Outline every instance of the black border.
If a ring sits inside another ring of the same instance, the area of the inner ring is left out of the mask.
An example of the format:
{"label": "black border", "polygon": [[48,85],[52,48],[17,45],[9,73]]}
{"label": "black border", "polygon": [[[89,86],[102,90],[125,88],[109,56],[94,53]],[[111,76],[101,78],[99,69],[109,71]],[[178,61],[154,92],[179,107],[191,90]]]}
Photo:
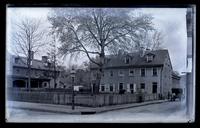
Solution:
{"label": "black border", "polygon": [[[1,71],[1,79],[0,90],[3,92],[0,92],[0,99],[0,107],[2,111],[3,115],[1,114],[0,118],[3,123],[7,127],[11,127],[19,125],[22,127],[26,128],[31,126],[35,128],[39,125],[42,125],[38,127],[53,127],[53,128],[57,126],[60,127],[89,127],[87,126],[94,127],[134,127],[141,127],[139,126],[146,127],[152,126],[155,127],[168,127],[168,128],[172,126],[179,127],[193,127],[191,128],[197,127],[197,124],[199,124],[199,120],[200,118],[198,108],[200,108],[199,104],[199,100],[198,96],[200,88],[196,81],[196,93],[195,122],[193,123],[134,123],[136,124],[130,123],[76,123],[78,124],[72,123],[6,123],[5,120],[5,65],[5,53],[6,45],[5,47],[6,39],[6,7],[67,7],[65,6],[72,7],[128,7],[126,8],[133,7],[153,7],[176,8],[184,8],[194,4],[196,5],[196,9],[197,15],[196,14],[197,21],[199,16],[198,10],[199,6],[198,5],[197,0],[140,0],[136,1],[130,0],[132,1],[123,0],[119,1],[113,0],[97,0],[99,1],[91,0],[56,0],[52,1],[48,0],[3,0],[3,2],[0,2],[0,18],[1,18],[0,22],[1,34],[0,32],[1,42],[1,58],[2,60],[0,64],[3,69]],[[199,55],[197,47],[198,43],[196,43],[196,63],[198,63],[198,57]],[[198,29],[199,28],[198,21],[197,23],[196,21],[196,28]],[[198,65],[196,65],[196,73],[198,69]],[[195,42],[199,42],[198,37]],[[196,79],[198,80],[197,73],[196,75]],[[199,35],[198,31],[197,31],[196,35]]]}

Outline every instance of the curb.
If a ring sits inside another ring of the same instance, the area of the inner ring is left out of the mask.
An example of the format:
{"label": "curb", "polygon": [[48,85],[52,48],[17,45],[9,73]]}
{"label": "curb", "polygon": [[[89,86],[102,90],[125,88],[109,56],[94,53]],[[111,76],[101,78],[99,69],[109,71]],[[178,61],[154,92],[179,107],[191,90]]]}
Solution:
{"label": "curb", "polygon": [[96,113],[103,113],[104,112],[117,110],[130,108],[144,106],[154,104],[160,104],[158,103],[169,102],[167,101],[161,101],[157,102],[149,103],[134,105],[125,107],[113,108],[104,110],[100,110],[98,111],[97,109]]}

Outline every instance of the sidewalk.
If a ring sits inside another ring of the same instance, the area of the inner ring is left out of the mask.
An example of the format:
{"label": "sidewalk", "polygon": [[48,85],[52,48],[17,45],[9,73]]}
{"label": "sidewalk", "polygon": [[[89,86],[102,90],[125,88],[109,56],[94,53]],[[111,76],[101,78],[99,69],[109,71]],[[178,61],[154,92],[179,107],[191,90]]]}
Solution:
{"label": "sidewalk", "polygon": [[129,104],[115,105],[110,106],[98,107],[92,108],[94,107],[89,107],[75,106],[75,110],[72,110],[71,106],[69,105],[60,105],[52,104],[34,103],[27,102],[11,101],[7,101],[7,107],[12,108],[16,108],[32,110],[46,112],[50,112],[66,114],[90,114],[99,113],[103,112],[116,110],[121,109],[129,108],[133,107],[137,107],[151,104],[155,104],[165,102],[167,102],[167,100],[159,100],[155,101],[148,101],[140,103],[133,103]]}

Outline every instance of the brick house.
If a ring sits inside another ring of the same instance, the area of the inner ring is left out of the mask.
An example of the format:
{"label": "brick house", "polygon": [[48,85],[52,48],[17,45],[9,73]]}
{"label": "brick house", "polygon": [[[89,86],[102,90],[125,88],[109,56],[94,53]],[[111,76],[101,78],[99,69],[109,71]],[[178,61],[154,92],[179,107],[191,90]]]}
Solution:
{"label": "brick house", "polygon": [[[132,53],[120,53],[117,55],[110,55],[106,57],[106,62],[103,67],[103,75],[101,78],[100,86],[98,88],[99,92],[102,93],[118,93],[123,90],[127,93],[136,93],[143,92],[147,94],[160,94],[164,97],[167,97],[168,93],[171,93],[171,89],[173,85],[172,82],[172,75],[173,71],[171,62],[168,50],[157,50],[153,51],[147,50],[148,51],[143,51]],[[91,67],[92,87],[93,89],[98,87],[96,82],[95,84],[95,79],[97,72],[98,67],[97,66],[93,64]]]}
{"label": "brick house", "polygon": [[[7,87],[22,88],[27,88],[28,86],[28,67],[26,63],[27,59],[24,57],[20,57],[8,54],[6,60],[6,74],[7,80],[6,78]],[[31,63],[31,88],[54,88],[54,82],[52,76],[53,72],[54,74],[53,68],[49,68],[51,64],[47,62],[47,56],[42,56],[42,58],[41,60],[33,59]],[[59,76],[60,72],[59,70],[56,70],[56,75]],[[56,83],[56,84],[58,83],[59,85],[59,78],[57,78]]]}

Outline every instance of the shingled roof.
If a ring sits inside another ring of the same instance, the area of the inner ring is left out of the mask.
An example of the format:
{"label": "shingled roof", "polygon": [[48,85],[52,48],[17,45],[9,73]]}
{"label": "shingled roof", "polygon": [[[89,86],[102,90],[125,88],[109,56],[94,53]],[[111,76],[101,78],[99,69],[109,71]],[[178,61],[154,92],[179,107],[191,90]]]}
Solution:
{"label": "shingled roof", "polygon": [[[16,67],[28,68],[26,67],[28,67],[26,63],[27,62],[27,58],[25,57],[21,57],[20,55],[20,57],[13,55],[11,55],[10,59],[12,59],[12,65]],[[49,69],[49,67],[45,65],[45,64],[42,60],[34,59],[33,58],[31,68],[35,69],[46,70],[53,70],[53,68]],[[19,58],[19,59],[18,63],[15,63],[15,59],[14,61],[15,58]]]}
{"label": "shingled roof", "polygon": [[[128,66],[135,67],[139,67],[146,66],[144,67],[153,66],[162,66],[166,57],[169,56],[168,50],[164,50],[146,51],[144,52],[144,56],[141,57],[140,53],[139,52],[131,53],[122,54],[116,55],[110,55],[106,56],[107,61],[106,62],[103,67],[106,68],[111,68],[126,67],[130,67]],[[146,55],[150,55],[152,54],[153,56],[153,61],[149,62],[146,61]],[[129,62],[127,65],[125,62],[125,58],[128,57],[130,57]],[[91,69],[94,69],[98,67],[97,65],[93,64],[91,65]]]}

